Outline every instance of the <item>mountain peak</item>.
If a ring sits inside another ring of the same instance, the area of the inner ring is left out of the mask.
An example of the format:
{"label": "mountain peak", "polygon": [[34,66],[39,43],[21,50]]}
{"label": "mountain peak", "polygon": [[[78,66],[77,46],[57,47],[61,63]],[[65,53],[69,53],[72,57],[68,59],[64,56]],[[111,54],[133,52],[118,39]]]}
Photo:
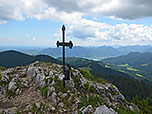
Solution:
{"label": "mountain peak", "polygon": [[89,113],[101,114],[101,112],[104,114],[117,114],[117,112],[120,108],[120,105],[124,107],[128,110],[134,111],[139,110],[135,104],[131,104],[126,102],[125,98],[119,91],[117,87],[110,83],[101,79],[96,79],[87,71],[74,69],[72,68],[71,72],[71,76],[70,80],[66,81],[66,86],[64,89],[62,79],[63,79],[62,66],[57,64],[47,63],[37,61],[33,63],[24,67],[23,66],[14,68],[6,69],[1,68],[0,73],[0,100],[1,104],[6,104],[4,105],[0,105],[0,113],[5,113],[9,112],[14,113],[26,113],[30,114],[37,113],[43,113],[47,114],[52,113],[62,113],[73,114],[80,113],[84,114]]}

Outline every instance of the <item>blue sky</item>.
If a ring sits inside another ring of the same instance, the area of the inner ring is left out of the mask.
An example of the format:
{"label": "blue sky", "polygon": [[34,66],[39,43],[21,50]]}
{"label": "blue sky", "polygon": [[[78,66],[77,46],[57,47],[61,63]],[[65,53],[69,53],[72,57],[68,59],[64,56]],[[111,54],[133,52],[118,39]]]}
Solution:
{"label": "blue sky", "polygon": [[151,45],[152,43],[152,6],[151,8],[152,2],[149,0],[125,0],[127,1],[119,0],[98,0],[94,1],[90,0],[37,0],[8,0],[4,1],[0,1],[0,46],[34,46],[39,47],[43,46],[48,47],[55,47],[56,41],[61,39],[61,27],[64,23],[66,26],[66,40],[72,40],[74,43],[74,45],[86,46],[121,45]]}

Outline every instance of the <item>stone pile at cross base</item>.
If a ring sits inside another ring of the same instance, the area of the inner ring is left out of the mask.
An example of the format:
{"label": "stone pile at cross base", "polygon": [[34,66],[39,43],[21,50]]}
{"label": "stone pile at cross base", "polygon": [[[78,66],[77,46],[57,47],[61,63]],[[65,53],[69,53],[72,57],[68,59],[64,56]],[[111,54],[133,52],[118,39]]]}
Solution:
{"label": "stone pile at cross base", "polygon": [[63,76],[62,71],[62,66],[57,64],[38,62],[38,61],[29,65],[6,69],[2,68],[0,70],[0,114],[65,114],[94,114],[117,114],[116,109],[118,109],[121,105],[130,110],[135,111],[139,110],[135,104],[126,102],[125,98],[113,84],[105,82],[106,83],[98,83],[92,80],[89,80],[82,75],[77,69],[72,69],[71,73],[71,77],[69,81],[66,81],[66,86],[64,89],[62,80]]}

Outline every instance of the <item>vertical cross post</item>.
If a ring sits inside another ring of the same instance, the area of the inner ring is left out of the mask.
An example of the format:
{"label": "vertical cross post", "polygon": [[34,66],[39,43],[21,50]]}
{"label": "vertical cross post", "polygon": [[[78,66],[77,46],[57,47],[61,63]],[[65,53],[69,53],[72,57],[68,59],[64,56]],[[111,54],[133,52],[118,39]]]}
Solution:
{"label": "vertical cross post", "polygon": [[65,44],[64,46],[65,40],[65,26],[64,25],[62,26],[62,30],[63,34],[62,32],[63,37],[62,35],[63,41],[63,73],[65,76]]}
{"label": "vertical cross post", "polygon": [[73,46],[73,43],[71,41],[67,42],[65,42],[65,27],[63,24],[62,29],[62,36],[63,40],[62,38],[63,42],[61,42],[57,41],[57,47],[62,46],[63,48],[63,76],[64,74],[63,83],[63,87],[65,87],[65,79],[66,81],[65,74],[66,76],[65,67],[65,48],[66,46],[70,48],[70,50]]}

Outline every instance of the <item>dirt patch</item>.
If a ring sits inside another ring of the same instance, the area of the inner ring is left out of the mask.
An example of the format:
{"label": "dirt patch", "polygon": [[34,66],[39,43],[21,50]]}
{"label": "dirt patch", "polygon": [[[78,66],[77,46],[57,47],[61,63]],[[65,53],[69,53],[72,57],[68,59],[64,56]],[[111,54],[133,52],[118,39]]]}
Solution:
{"label": "dirt patch", "polygon": [[4,102],[0,101],[0,109],[6,109],[12,107],[14,107],[14,104],[12,102],[8,101]]}
{"label": "dirt patch", "polygon": [[32,82],[31,83],[29,87],[24,89],[24,90],[21,94],[14,97],[6,100],[7,101],[0,101],[0,108],[6,109],[9,108],[14,107],[18,107],[19,110],[24,110],[28,104],[29,105],[30,105],[36,102],[40,101],[44,101],[44,99],[42,95],[40,90],[38,90],[36,85]]}
{"label": "dirt patch", "polygon": [[30,104],[32,104],[39,101],[43,100],[43,98],[41,94],[40,90],[38,90],[36,86],[34,85],[36,84],[32,84],[31,87],[30,87],[24,91],[22,93],[20,96],[16,96],[16,97],[11,99],[11,100],[14,104],[15,106],[20,108],[20,110],[26,109],[25,108],[26,106]]}

